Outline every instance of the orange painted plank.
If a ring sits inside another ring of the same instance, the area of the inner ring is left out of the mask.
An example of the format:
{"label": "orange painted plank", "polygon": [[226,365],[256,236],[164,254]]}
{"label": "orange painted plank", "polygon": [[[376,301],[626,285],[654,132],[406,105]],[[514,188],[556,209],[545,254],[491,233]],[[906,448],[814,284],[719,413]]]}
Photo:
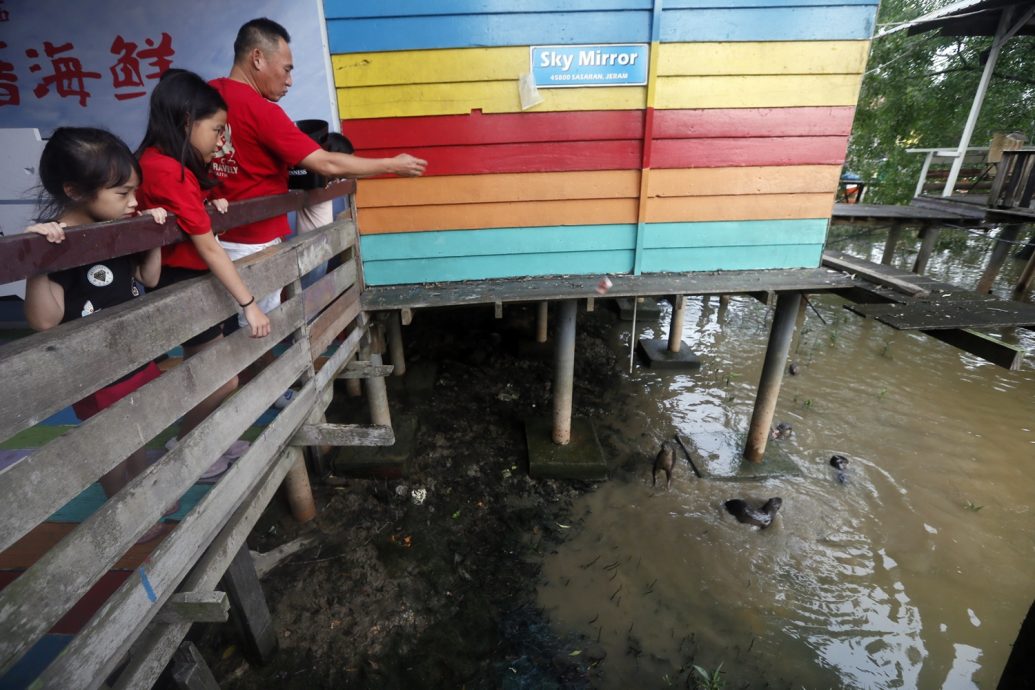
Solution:
{"label": "orange painted plank", "polygon": [[805,165],[801,166],[776,166],[676,169],[658,169],[652,171],[647,193],[651,197],[669,197],[759,194],[832,193],[836,191],[841,172],[841,166],[831,165]]}
{"label": "orange painted plank", "polygon": [[[72,532],[79,525],[75,523],[56,523],[47,522],[39,525],[6,550],[0,553],[0,570],[17,570],[29,568],[63,538]],[[115,570],[133,569],[138,567],[151,553],[168,533],[176,527],[176,523],[166,522],[161,537],[142,544],[133,545],[111,568]]]}
{"label": "orange painted plank", "polygon": [[648,201],[647,222],[653,223],[666,222],[754,220],[828,218],[831,214],[834,200],[833,193],[815,194],[769,194],[730,196],[655,198]]}
{"label": "orange painted plank", "polygon": [[363,180],[357,186],[357,204],[360,208],[475,203],[614,198],[635,198],[638,193],[640,173],[635,170],[609,170],[601,171],[540,173],[510,173],[482,175],[428,177],[402,179],[394,178]]}
{"label": "orange painted plank", "polygon": [[359,213],[359,228],[363,235],[398,232],[568,225],[585,225],[635,223],[637,215],[637,199],[593,199],[585,200],[545,201],[518,203],[494,203],[361,209]]}

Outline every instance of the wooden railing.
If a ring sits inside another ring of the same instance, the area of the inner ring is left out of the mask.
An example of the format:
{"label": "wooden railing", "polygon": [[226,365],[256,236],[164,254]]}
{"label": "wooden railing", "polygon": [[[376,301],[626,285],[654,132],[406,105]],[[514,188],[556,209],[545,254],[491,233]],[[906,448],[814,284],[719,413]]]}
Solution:
{"label": "wooden railing", "polygon": [[[302,383],[296,397],[257,437],[250,447],[100,609],[36,681],[36,687],[95,688],[122,665],[115,687],[150,687],[198,616],[185,613],[185,602],[209,599],[228,566],[246,548],[244,539],[289,472],[309,488],[301,446],[320,435],[322,414],[331,400],[333,380],[354,357],[366,335],[366,318],[360,309],[361,276],[355,227],[351,219],[343,219],[238,262],[238,269],[253,294],[261,295],[286,288],[283,304],[270,313],[271,336],[255,340],[242,328],[0,472],[0,551],[9,548],[59,508],[282,340],[288,348],[173,448],[84,521],[0,593],[0,674],[8,670],[161,518],[164,508],[181,495],[291,386]],[[206,276],[146,294],[141,298],[0,347],[0,440],[6,440],[237,312],[237,304],[213,276]],[[38,236],[0,239],[0,282],[182,240],[172,220],[159,230],[146,218],[74,229],[62,245],[49,245]],[[328,190],[292,193],[232,205],[227,216],[215,216],[218,229],[275,215],[354,190],[350,182]],[[342,264],[303,291],[300,278],[335,255]],[[392,442],[390,429],[374,428],[374,442]],[[341,342],[318,369],[317,362],[335,338]]]}
{"label": "wooden railing", "polygon": [[[987,162],[989,147],[973,147],[967,149],[963,157],[963,167],[953,187],[951,197],[981,196],[982,204],[995,175],[995,167]],[[907,153],[923,153],[925,156],[914,192],[915,197],[926,196],[942,197],[952,164],[957,157],[957,151],[953,149],[919,149],[907,149]]]}
{"label": "wooden railing", "polygon": [[988,203],[990,208],[1001,209],[1013,209],[1032,211],[1032,202],[1035,195],[1035,148],[1025,148],[1017,150],[1003,152],[1003,157],[990,191]]}

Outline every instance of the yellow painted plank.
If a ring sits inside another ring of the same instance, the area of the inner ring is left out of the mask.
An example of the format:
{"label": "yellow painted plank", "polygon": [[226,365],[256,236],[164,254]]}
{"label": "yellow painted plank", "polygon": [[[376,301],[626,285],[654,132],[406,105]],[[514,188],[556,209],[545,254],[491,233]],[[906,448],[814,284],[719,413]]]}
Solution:
{"label": "yellow painted plank", "polygon": [[412,178],[404,179],[396,178],[363,180],[358,183],[356,200],[358,208],[414,206],[445,204],[464,204],[582,199],[635,198],[638,193],[640,173],[636,170],[560,172],[552,173],[516,173]]}
{"label": "yellow painted plank", "polygon": [[[665,43],[657,50],[658,72],[661,76],[764,74],[834,74],[861,73],[865,66],[869,43],[865,41],[800,41],[796,42],[739,42]],[[336,86],[340,88],[411,84],[426,84],[516,80],[531,67],[528,47],[515,47],[376,52],[332,55],[332,66]]]}
{"label": "yellow painted plank", "polygon": [[767,75],[759,76],[659,77],[657,104],[658,109],[786,107],[805,106],[848,106],[856,104],[861,81],[861,75]]}
{"label": "yellow painted plank", "polygon": [[650,197],[676,197],[763,194],[834,193],[837,189],[842,166],[826,165],[801,165],[797,166],[776,166],[676,169],[657,169],[652,172],[647,192]]}
{"label": "yellow painted plank", "polygon": [[[516,78],[513,82],[482,82],[408,85],[338,89],[339,112],[344,119],[465,114],[477,109],[487,113],[521,112]],[[525,112],[547,112],[593,110],[628,110],[645,108],[645,87],[602,87],[596,88],[551,89],[540,91],[545,101]]]}
{"label": "yellow painted plank", "polygon": [[647,211],[647,222],[655,223],[662,222],[748,220],[827,218],[831,215],[834,198],[832,193],[817,194],[768,194],[729,196],[657,198],[649,200]]}
{"label": "yellow painted plank", "polygon": [[598,225],[637,222],[637,199],[596,199],[588,200],[546,201],[517,203],[494,203],[363,209],[359,211],[359,227],[362,234],[367,235],[378,233],[511,227],[526,227],[572,225]]}
{"label": "yellow painted plank", "polygon": [[816,41],[808,42],[662,43],[659,52],[659,76],[810,74],[861,74],[865,69],[869,47],[869,41]]}

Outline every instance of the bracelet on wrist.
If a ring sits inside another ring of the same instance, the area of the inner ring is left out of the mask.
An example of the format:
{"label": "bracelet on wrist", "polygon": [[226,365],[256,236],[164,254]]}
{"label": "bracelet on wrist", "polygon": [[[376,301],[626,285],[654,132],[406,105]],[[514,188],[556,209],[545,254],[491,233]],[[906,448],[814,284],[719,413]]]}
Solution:
{"label": "bracelet on wrist", "polygon": [[245,308],[249,306],[255,302],[255,298],[253,294],[250,300],[244,303],[239,303],[240,308]]}

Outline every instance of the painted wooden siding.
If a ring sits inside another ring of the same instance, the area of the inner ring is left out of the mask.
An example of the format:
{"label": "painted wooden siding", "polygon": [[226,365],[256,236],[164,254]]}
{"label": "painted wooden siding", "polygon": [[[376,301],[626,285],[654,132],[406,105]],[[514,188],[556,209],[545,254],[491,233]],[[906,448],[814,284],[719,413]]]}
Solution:
{"label": "painted wooden siding", "polygon": [[[386,157],[405,151],[429,160],[426,178],[363,180],[357,196],[366,279],[373,284],[482,279],[528,275],[817,266],[820,256],[867,55],[877,1],[866,0],[666,0],[659,15],[652,0],[573,0],[564,4],[542,0],[393,0],[380,5],[324,0],[343,129],[363,156]],[[544,102],[522,112],[516,82],[529,68],[529,45],[650,42],[654,18],[650,84],[646,87],[540,89]]]}

